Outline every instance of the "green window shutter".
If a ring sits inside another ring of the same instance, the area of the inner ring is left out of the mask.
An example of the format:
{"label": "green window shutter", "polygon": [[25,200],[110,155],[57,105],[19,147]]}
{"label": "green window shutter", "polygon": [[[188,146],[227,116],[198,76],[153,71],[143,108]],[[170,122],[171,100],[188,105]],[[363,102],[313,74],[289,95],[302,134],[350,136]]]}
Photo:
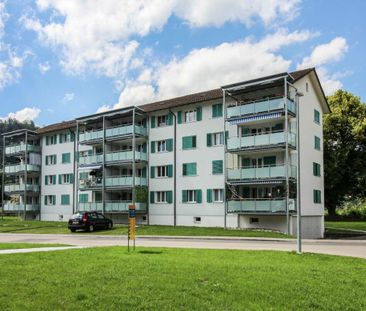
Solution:
{"label": "green window shutter", "polygon": [[314,122],[319,124],[320,122],[320,112],[318,110],[314,109]]}
{"label": "green window shutter", "polygon": [[207,203],[212,203],[212,189],[207,189]]}
{"label": "green window shutter", "polygon": [[183,164],[182,167],[182,174],[183,176],[187,176],[187,164]]}
{"label": "green window shutter", "polygon": [[217,105],[215,104],[213,105],[212,106],[212,116],[213,118],[217,117]]}
{"label": "green window shutter", "polygon": [[321,148],[320,138],[316,136],[314,136],[314,147],[316,150],[320,150]]}
{"label": "green window shutter", "polygon": [[167,116],[167,125],[173,125],[173,115],[170,111]]}
{"label": "green window shutter", "polygon": [[58,183],[60,184],[62,183],[62,176],[60,173],[58,176],[59,181],[58,179]]}
{"label": "green window shutter", "polygon": [[195,190],[196,202],[198,203],[202,203],[202,191],[200,190]]}
{"label": "green window shutter", "polygon": [[45,157],[45,161],[46,165],[50,164],[48,163],[49,161],[48,160],[48,156]]}
{"label": "green window shutter", "polygon": [[321,176],[321,169],[320,164],[313,162],[313,175],[316,176]]}
{"label": "green window shutter", "polygon": [[314,188],[313,193],[313,202],[315,203],[319,203],[317,204],[321,203],[321,191],[319,190],[315,190]]}
{"label": "green window shutter", "polygon": [[79,202],[82,203],[87,203],[88,201],[88,194],[79,194]]}
{"label": "green window shutter", "polygon": [[181,124],[182,122],[182,111],[178,111],[178,115],[177,120],[178,118],[178,124]]}
{"label": "green window shutter", "polygon": [[142,177],[146,178],[147,169],[148,168],[144,167],[142,169]]}
{"label": "green window shutter", "polygon": [[208,147],[212,146],[212,135],[213,134],[209,133],[207,135],[207,145]]}
{"label": "green window shutter", "polygon": [[70,139],[71,137],[71,142],[74,142],[75,138],[75,133],[73,132],[71,132],[71,136]]}
{"label": "green window shutter", "polygon": [[47,196],[45,194],[44,199],[44,204],[47,205]]}
{"label": "green window shutter", "polygon": [[173,165],[167,165],[167,176],[169,177],[173,177]]}
{"label": "green window shutter", "polygon": [[70,196],[68,195],[61,195],[61,205],[69,205],[70,203]]}
{"label": "green window shutter", "polygon": [[173,192],[171,191],[167,191],[167,203],[171,203],[170,204],[173,202]]}
{"label": "green window shutter", "polygon": [[242,158],[242,165],[240,165],[244,168],[250,167],[250,158]]}
{"label": "green window shutter", "polygon": [[48,185],[49,183],[49,176],[45,176],[45,185]]}
{"label": "green window shutter", "polygon": [[187,196],[188,198],[187,191],[187,190],[182,190],[182,202],[185,203],[186,203],[188,199]]}
{"label": "green window shutter", "polygon": [[182,140],[183,149],[187,149],[191,148],[191,142],[190,137],[184,137],[182,138],[183,142]]}
{"label": "green window shutter", "polygon": [[46,136],[46,145],[49,145],[49,138],[50,137]]}
{"label": "green window shutter", "polygon": [[201,121],[202,119],[202,107],[197,107],[196,112],[196,119],[197,121]]}
{"label": "green window shutter", "polygon": [[212,161],[212,173],[215,174],[222,174],[223,172],[223,161],[221,160],[216,160]]}
{"label": "green window shutter", "polygon": [[167,146],[167,150],[169,151],[173,151],[173,139],[167,139],[166,142]]}
{"label": "green window shutter", "polygon": [[217,111],[217,115],[218,117],[222,117],[223,115],[223,104],[218,104],[217,107],[218,105]]}
{"label": "green window shutter", "polygon": [[62,162],[63,164],[68,163],[72,162],[71,161],[71,154],[69,153],[63,153],[62,156]]}
{"label": "green window shutter", "polygon": [[268,157],[264,157],[263,160],[264,165],[270,166],[274,166],[276,163],[276,156],[266,156]]}
{"label": "green window shutter", "polygon": [[157,117],[153,116],[151,118],[151,128],[155,128],[155,118]]}
{"label": "green window shutter", "polygon": [[154,203],[155,193],[152,191],[150,191],[150,203]]}
{"label": "green window shutter", "polygon": [[153,140],[151,143],[151,153],[155,153],[155,143]]}
{"label": "green window shutter", "polygon": [[195,163],[190,163],[189,168],[190,175],[197,175],[197,164]]}
{"label": "green window shutter", "polygon": [[226,146],[229,135],[229,131],[225,131],[225,144]]}
{"label": "green window shutter", "polygon": [[155,168],[156,167],[152,166],[150,168],[150,176],[151,178],[155,178]]}

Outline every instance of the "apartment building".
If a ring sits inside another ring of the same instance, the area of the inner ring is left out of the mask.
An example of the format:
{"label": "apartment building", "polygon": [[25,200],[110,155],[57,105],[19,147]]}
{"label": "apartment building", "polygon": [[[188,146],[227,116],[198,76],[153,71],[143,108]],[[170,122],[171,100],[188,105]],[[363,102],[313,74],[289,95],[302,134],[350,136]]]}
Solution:
{"label": "apartment building", "polygon": [[[4,136],[5,155],[15,156],[13,160],[5,156],[5,168],[11,163],[19,165],[38,154],[41,161],[37,174],[20,171],[11,179],[10,169],[5,169],[5,187],[3,192],[10,203],[18,193],[9,185],[20,185],[25,172],[39,188],[33,197],[23,191],[18,206],[4,205],[4,211],[16,211],[43,220],[66,220],[76,211],[97,210],[122,223],[126,222],[128,205],[135,203],[138,223],[165,225],[271,229],[296,235],[296,216],[299,205],[302,212],[302,230],[305,237],[322,237],[324,229],[324,203],[322,133],[322,115],[330,111],[314,68],[290,73],[283,73],[229,85],[216,89],[135,107],[129,107],[83,117],[67,122],[47,126],[28,136],[24,143],[31,142],[32,148],[25,148],[9,133]],[[33,210],[24,209],[20,202],[30,196]],[[7,148],[22,150],[22,154],[7,154]],[[20,130],[17,137],[24,137],[25,133]]]}

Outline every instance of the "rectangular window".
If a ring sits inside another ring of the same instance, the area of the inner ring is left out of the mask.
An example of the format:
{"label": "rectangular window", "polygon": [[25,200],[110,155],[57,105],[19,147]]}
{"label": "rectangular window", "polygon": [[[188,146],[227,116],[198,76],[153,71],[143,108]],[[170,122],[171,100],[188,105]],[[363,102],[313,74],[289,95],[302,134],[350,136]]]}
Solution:
{"label": "rectangular window", "polygon": [[194,223],[200,224],[201,222],[201,217],[193,217]]}
{"label": "rectangular window", "polygon": [[313,162],[313,175],[316,176],[321,176],[321,168],[320,164]]}
{"label": "rectangular window", "polygon": [[223,202],[223,189],[214,189],[212,190],[213,198],[212,197],[213,201],[214,202]]}
{"label": "rectangular window", "polygon": [[63,143],[72,142],[74,141],[74,133],[70,132],[66,133],[63,133],[59,134],[59,143]]}
{"label": "rectangular window", "polygon": [[320,204],[321,202],[321,191],[319,190],[315,190],[314,188],[313,193],[313,202],[317,204]]}
{"label": "rectangular window", "polygon": [[59,177],[59,184],[72,184],[73,182],[73,175],[72,173],[70,174],[60,174]]}
{"label": "rectangular window", "polygon": [[69,153],[63,153],[62,156],[62,164],[66,164],[71,162],[71,154]]}
{"label": "rectangular window", "polygon": [[79,203],[87,203],[88,201],[88,194],[79,194]]}
{"label": "rectangular window", "polygon": [[162,127],[167,125],[167,115],[160,115],[162,116],[158,116],[157,119],[157,127]]}
{"label": "rectangular window", "polygon": [[61,195],[61,205],[70,205],[70,195],[63,195],[65,194]]}
{"label": "rectangular window", "polygon": [[184,163],[182,169],[183,167],[183,173],[182,171],[183,176],[193,176],[197,175],[197,167],[196,163]]}
{"label": "rectangular window", "polygon": [[184,121],[185,123],[194,122],[197,120],[197,110],[188,110],[190,111],[185,111],[184,114]]}
{"label": "rectangular window", "polygon": [[166,152],[167,150],[167,144],[166,140],[161,140],[163,141],[157,141],[157,152]]}
{"label": "rectangular window", "polygon": [[45,178],[45,185],[56,185],[56,175],[46,175]]}
{"label": "rectangular window", "polygon": [[45,195],[45,205],[55,205],[56,203],[56,196],[54,195]]}
{"label": "rectangular window", "polygon": [[223,160],[215,160],[213,161],[212,162],[212,173],[215,174],[222,174],[223,172]]}
{"label": "rectangular window", "polygon": [[196,192],[193,190],[187,190],[187,203],[196,203]]}
{"label": "rectangular window", "polygon": [[321,145],[320,138],[316,136],[314,136],[314,148],[317,150],[321,150]]}
{"label": "rectangular window", "polygon": [[167,192],[165,191],[157,191],[156,193],[155,191],[156,199],[156,203],[167,203]]}
{"label": "rectangular window", "polygon": [[57,156],[55,155],[49,155],[45,157],[45,164],[48,165],[53,165],[57,164]]}
{"label": "rectangular window", "polygon": [[52,145],[57,144],[57,135],[54,135],[50,136],[46,136],[46,145]]}
{"label": "rectangular window", "polygon": [[196,136],[185,136],[187,137],[183,137],[182,140],[183,150],[196,148]]}
{"label": "rectangular window", "polygon": [[208,133],[207,136],[207,145],[208,147],[213,146],[219,146],[224,145],[224,134],[223,132],[220,132],[216,133]]}
{"label": "rectangular window", "polygon": [[200,190],[182,190],[182,202],[185,203],[201,203],[202,201],[202,191]]}
{"label": "rectangular window", "polygon": [[220,104],[214,104],[212,107],[212,116],[213,118],[222,117],[223,115],[223,106],[220,102]]}
{"label": "rectangular window", "polygon": [[314,109],[314,122],[318,124],[320,124],[320,112],[318,110]]}
{"label": "rectangular window", "polygon": [[157,166],[156,168],[157,174],[157,178],[158,178],[161,177],[159,178],[167,177],[167,166]]}

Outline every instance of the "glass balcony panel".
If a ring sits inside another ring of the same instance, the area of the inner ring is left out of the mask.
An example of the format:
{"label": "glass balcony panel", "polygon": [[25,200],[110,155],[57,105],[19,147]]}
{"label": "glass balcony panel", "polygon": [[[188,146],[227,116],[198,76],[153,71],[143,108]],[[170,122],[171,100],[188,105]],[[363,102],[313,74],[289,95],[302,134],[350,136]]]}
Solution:
{"label": "glass balcony panel", "polygon": [[[228,201],[228,212],[245,212],[252,213],[250,212],[267,213],[271,213],[286,212],[286,200],[282,199],[275,199],[271,200],[261,199],[246,199],[248,200]],[[293,203],[293,198],[291,203]],[[292,210],[294,208],[289,208]]]}
{"label": "glass balcony panel", "polygon": [[[228,180],[254,179],[273,178],[286,177],[286,165],[279,165],[277,166],[266,167],[252,168],[248,168],[228,169]],[[290,164],[289,169],[289,177],[296,178],[296,166],[291,166]]]}
{"label": "glass balcony panel", "polygon": [[[4,211],[24,211],[24,204],[9,203],[5,203],[4,206]],[[40,205],[38,204],[26,204],[26,211],[39,211],[40,209]]]}
{"label": "glass balcony panel", "polygon": [[40,171],[40,166],[36,165],[28,164],[27,166],[24,164],[21,164],[17,165],[13,165],[5,166],[5,173],[14,173],[21,172],[26,170],[29,171],[33,171],[37,172]]}
{"label": "glass balcony panel", "polygon": [[40,147],[38,146],[27,144],[29,145],[24,144],[20,144],[18,145],[10,146],[6,147],[5,152],[7,154],[11,154],[16,153],[23,152],[27,149],[29,151],[37,152],[40,151]]}
{"label": "glass balcony panel", "polygon": [[27,191],[38,192],[39,190],[39,185],[27,184],[28,185],[22,184],[9,184],[4,186],[4,191],[7,192],[13,192],[24,191],[26,187],[27,189]]}

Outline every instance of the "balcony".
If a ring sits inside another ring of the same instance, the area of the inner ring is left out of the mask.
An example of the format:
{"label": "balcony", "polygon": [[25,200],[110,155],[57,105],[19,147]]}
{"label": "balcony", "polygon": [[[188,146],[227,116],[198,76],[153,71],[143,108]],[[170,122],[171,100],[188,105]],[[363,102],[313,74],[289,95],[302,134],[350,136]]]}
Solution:
{"label": "balcony", "polygon": [[[231,213],[274,213],[272,214],[281,213],[286,213],[287,209],[286,208],[286,199],[282,198],[276,199],[254,199],[232,200],[228,201],[228,212]],[[290,198],[289,203],[289,211],[295,211],[295,200]]]}
{"label": "balcony", "polygon": [[[286,165],[279,165],[275,166],[253,167],[240,168],[228,169],[227,172],[228,173],[227,178],[230,181],[243,181],[247,180],[249,184],[251,180],[266,179],[284,179],[286,176]],[[289,178],[296,178],[296,167],[290,165],[288,166],[289,172]]]}
{"label": "balcony", "polygon": [[[131,176],[114,176],[110,177],[106,177],[105,180],[105,186],[106,188],[111,187],[109,188],[116,187],[132,187],[133,185],[133,177]],[[79,181],[79,188],[82,190],[92,189],[97,188],[101,188],[103,184],[103,178],[98,178],[94,179],[83,179]],[[145,177],[140,177],[136,176],[135,179],[135,186],[147,186],[147,178]]]}
{"label": "balcony", "polygon": [[[286,136],[285,132],[278,132],[276,133],[246,136],[242,137],[229,137],[227,144],[227,151],[236,151],[250,149],[250,150],[263,148],[268,147],[285,146]],[[288,142],[290,146],[296,147],[296,135],[293,133],[288,133]]]}
{"label": "balcony", "polygon": [[40,170],[40,166],[38,165],[29,164],[25,165],[26,164],[17,164],[15,165],[11,165],[5,166],[5,173],[8,174],[13,174],[27,171],[28,172],[39,172]]}
{"label": "balcony", "polygon": [[[274,98],[266,100],[257,101],[252,103],[240,105],[241,106],[227,107],[227,118],[234,118],[242,116],[251,115],[262,113],[266,113],[273,112],[285,109],[285,101],[283,97],[279,98]],[[287,99],[288,112],[296,113],[295,103],[291,99]]]}
{"label": "balcony", "polygon": [[[132,204],[132,202],[130,201],[114,201],[112,202],[105,202],[105,212],[108,213],[118,212],[127,213],[128,211],[128,206]],[[95,211],[102,212],[103,210],[103,203],[99,202],[89,202],[85,203],[79,203],[79,206],[78,210],[81,211]],[[146,212],[147,208],[147,204],[145,203],[137,203],[139,202],[135,203],[136,211]]]}
{"label": "balcony", "polygon": [[[118,162],[131,162],[133,159],[133,152],[131,151],[119,151],[115,152],[107,153],[105,155],[105,162],[107,163]],[[79,160],[79,165],[101,164],[103,161],[103,154],[97,154],[92,156],[80,157]],[[147,161],[147,153],[143,152],[135,151],[135,160],[143,161]]]}
{"label": "balcony", "polygon": [[39,192],[39,185],[27,184],[8,184],[4,186],[4,191],[7,192],[22,192],[26,190],[26,191],[35,192]]}
{"label": "balcony", "polygon": [[27,151],[36,152],[40,152],[40,146],[38,146],[27,144],[22,143],[20,144],[6,147],[5,150],[5,154],[9,155],[10,154],[15,154],[23,152]]}
{"label": "balcony", "polygon": [[[24,204],[14,203],[5,203],[4,207],[4,211],[7,212],[20,212],[24,211]],[[40,209],[40,205],[38,204],[26,204],[26,211],[38,212]]]}
{"label": "balcony", "polygon": [[[105,137],[108,138],[114,138],[126,136],[131,136],[133,133],[133,125],[128,125],[124,126],[121,126],[109,128],[106,129],[105,133]],[[99,140],[103,139],[103,129],[99,129],[101,130],[97,130],[85,132],[79,134],[79,139],[80,143],[92,141]],[[139,126],[135,125],[134,130],[134,134],[139,135],[146,136],[147,134],[147,129],[141,126]]]}

